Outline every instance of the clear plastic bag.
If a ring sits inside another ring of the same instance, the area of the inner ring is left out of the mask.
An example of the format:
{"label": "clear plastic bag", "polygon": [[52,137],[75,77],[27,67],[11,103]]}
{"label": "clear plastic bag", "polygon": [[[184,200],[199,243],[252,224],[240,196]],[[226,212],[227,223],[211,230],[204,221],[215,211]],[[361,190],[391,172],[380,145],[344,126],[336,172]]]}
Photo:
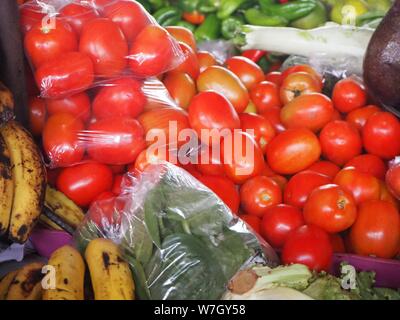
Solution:
{"label": "clear plastic bag", "polygon": [[89,90],[61,99],[43,99],[47,114],[47,118],[42,135],[43,150],[49,167],[53,168],[68,167],[81,163],[89,158],[103,164],[114,165],[127,165],[133,163],[140,152],[144,150],[146,146],[145,136],[147,132],[146,122],[141,122],[141,116],[155,109],[167,109],[186,117],[186,113],[178,107],[163,84],[156,78],[151,78],[144,80],[128,77],[120,78],[99,82],[97,86]]}
{"label": "clear plastic bag", "polygon": [[105,79],[117,78],[123,76],[133,76],[137,78],[145,78],[154,77],[173,69],[184,61],[184,55],[179,45],[168,32],[157,24],[140,3],[132,0],[123,1],[117,0],[100,1],[96,0],[34,0],[23,4],[20,9],[21,19],[21,27],[24,37],[24,44],[27,57],[34,71],[36,82],[40,90],[41,97],[52,99],[61,99],[84,91],[95,86]]}
{"label": "clear plastic bag", "polygon": [[275,265],[278,260],[273,249],[249,230],[245,223],[235,216],[216,195],[185,171],[169,163],[149,167],[137,179],[127,176],[121,196],[94,203],[88,212],[86,220],[78,229],[74,239],[78,247],[83,253],[89,241],[101,237],[108,238],[119,244],[126,260],[130,263],[134,275],[138,298],[143,299],[219,299],[223,294],[230,279],[243,268],[256,263]]}

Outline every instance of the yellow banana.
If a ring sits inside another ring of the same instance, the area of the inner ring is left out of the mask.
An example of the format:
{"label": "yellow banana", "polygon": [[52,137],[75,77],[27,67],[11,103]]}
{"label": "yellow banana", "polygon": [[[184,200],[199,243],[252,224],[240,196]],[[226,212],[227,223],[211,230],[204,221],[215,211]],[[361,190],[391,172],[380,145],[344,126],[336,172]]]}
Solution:
{"label": "yellow banana", "polygon": [[26,265],[20,269],[12,282],[7,293],[6,300],[40,300],[42,295],[42,288],[41,281],[43,277],[42,271],[43,263],[36,262]]}
{"label": "yellow banana", "polygon": [[9,151],[3,139],[0,136],[0,235],[5,234],[8,230],[10,222],[13,201],[14,189],[14,185],[12,176],[11,167],[10,156]]}
{"label": "yellow banana", "polygon": [[10,121],[1,128],[0,132],[10,152],[13,179],[14,183],[14,194],[9,231],[9,239],[18,243],[25,243],[30,233],[41,213],[44,201],[46,181],[46,174],[43,162],[39,151],[31,135],[21,125],[14,121]]}
{"label": "yellow banana", "polygon": [[89,244],[85,253],[85,258],[89,269],[95,297],[95,300],[134,300],[135,290],[135,286],[129,266],[121,257],[119,247],[109,239],[101,239],[92,240]]}
{"label": "yellow banana", "polygon": [[11,272],[4,277],[0,282],[0,300],[5,300],[6,297],[10,286],[18,272],[18,270],[16,271]]}
{"label": "yellow banana", "polygon": [[53,230],[60,231],[64,231],[64,229],[63,229],[54,222],[52,221],[47,217],[43,214],[41,214],[39,220],[42,225]]}
{"label": "yellow banana", "polygon": [[64,222],[75,229],[76,229],[83,220],[85,216],[84,212],[71,200],[67,196],[60,192],[48,186],[46,189],[45,204],[50,210]]}
{"label": "yellow banana", "polygon": [[0,123],[2,124],[6,123],[12,119],[14,118],[14,101],[12,93],[0,82]]}
{"label": "yellow banana", "polygon": [[64,246],[55,251],[50,258],[48,265],[55,267],[56,283],[56,288],[54,289],[44,290],[43,295],[43,300],[84,300],[84,285],[85,265],[82,257],[77,250],[70,246]]}

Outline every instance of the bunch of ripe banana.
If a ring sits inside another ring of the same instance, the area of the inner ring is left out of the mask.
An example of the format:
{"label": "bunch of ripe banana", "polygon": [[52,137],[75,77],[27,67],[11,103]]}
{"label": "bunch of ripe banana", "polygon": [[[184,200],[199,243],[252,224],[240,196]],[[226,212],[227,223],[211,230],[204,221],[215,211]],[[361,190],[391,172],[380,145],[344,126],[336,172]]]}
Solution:
{"label": "bunch of ripe banana", "polygon": [[9,241],[20,243],[25,243],[37,221],[53,229],[67,231],[71,234],[84,217],[82,210],[63,194],[46,186],[46,173],[44,163],[39,150],[30,133],[17,122],[12,120],[14,105],[12,95],[8,89],[0,83],[0,237],[8,236]]}
{"label": "bunch of ripe banana", "polygon": [[10,92],[2,85],[0,85],[0,119],[1,123],[0,132],[0,235],[4,235],[8,233],[8,239],[14,242],[21,243],[26,242],[33,227],[41,214],[45,192],[46,182],[46,173],[40,153],[30,133],[26,130],[18,123],[10,118],[13,113],[13,98]]}
{"label": "bunch of ripe banana", "polygon": [[84,300],[92,297],[96,300],[135,300],[135,286],[129,266],[122,258],[118,246],[109,239],[95,239],[90,242],[85,251],[85,256],[91,279],[85,277],[85,263],[80,253],[71,246],[65,246],[55,251],[50,258],[46,267],[47,275],[42,274],[43,263],[32,263],[15,272],[11,272],[0,281],[0,300]]}

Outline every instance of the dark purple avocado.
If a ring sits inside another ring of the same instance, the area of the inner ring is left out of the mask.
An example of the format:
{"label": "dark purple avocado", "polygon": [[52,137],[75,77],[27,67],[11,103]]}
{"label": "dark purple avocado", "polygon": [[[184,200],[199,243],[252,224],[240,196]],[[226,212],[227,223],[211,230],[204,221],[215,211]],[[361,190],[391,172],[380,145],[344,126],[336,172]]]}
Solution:
{"label": "dark purple avocado", "polygon": [[364,61],[364,81],[370,95],[375,101],[400,117],[400,0],[396,0],[392,7],[376,30],[369,44]]}

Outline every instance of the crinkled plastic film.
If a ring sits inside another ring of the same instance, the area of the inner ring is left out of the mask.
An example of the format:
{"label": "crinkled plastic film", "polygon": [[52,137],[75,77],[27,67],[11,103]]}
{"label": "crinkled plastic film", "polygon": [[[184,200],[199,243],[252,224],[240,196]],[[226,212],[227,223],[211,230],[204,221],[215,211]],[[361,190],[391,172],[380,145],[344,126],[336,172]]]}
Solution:
{"label": "crinkled plastic film", "polygon": [[229,281],[239,270],[255,263],[274,265],[278,262],[274,251],[262,240],[256,237],[240,219],[235,216],[218,197],[184,170],[168,163],[150,166],[137,178],[126,176],[123,190],[120,197],[96,202],[91,207],[83,224],[78,229],[74,239],[78,247],[83,253],[89,241],[101,237],[110,239],[119,244],[124,257],[129,263],[133,271],[138,297],[142,299],[187,299],[196,300],[219,299],[225,291]]}
{"label": "crinkled plastic film", "polygon": [[[51,99],[60,99],[79,93],[96,86],[105,79],[111,79],[123,76],[130,76],[143,79],[158,76],[177,67],[184,59],[184,55],[179,45],[167,31],[158,25],[152,16],[148,14],[141,4],[132,0],[110,0],[106,1],[92,0],[32,0],[20,6],[21,23],[26,55],[32,67],[36,81],[41,97]],[[63,40],[61,44],[54,40],[44,55],[37,54],[36,48],[41,45],[35,40],[44,32],[50,32],[62,34]]]}

